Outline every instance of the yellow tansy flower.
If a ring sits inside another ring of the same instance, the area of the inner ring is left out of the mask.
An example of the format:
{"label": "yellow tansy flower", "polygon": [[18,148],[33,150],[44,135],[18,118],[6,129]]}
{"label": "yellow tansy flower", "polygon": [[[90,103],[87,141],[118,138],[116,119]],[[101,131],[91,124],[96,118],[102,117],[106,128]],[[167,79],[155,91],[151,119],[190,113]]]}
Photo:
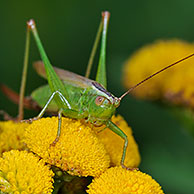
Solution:
{"label": "yellow tansy flower", "polygon": [[[140,81],[144,79],[162,68],[176,61],[193,53],[194,49],[194,44],[188,43],[184,41],[176,40],[170,40],[166,41],[157,41],[154,43],[146,46],[137,51],[134,55],[133,54],[125,64],[124,71],[124,85],[128,88],[136,84]],[[145,98],[156,99],[164,98],[179,104],[194,105],[194,86],[193,88],[194,80],[194,70],[193,66],[194,62],[194,58],[189,58],[191,59],[186,60],[177,66],[169,69],[148,81],[138,88],[134,90],[133,94],[141,98]]]}
{"label": "yellow tansy flower", "polygon": [[[123,151],[124,140],[119,136],[107,128],[108,129],[106,129],[99,133],[97,133],[97,135],[99,138],[104,144],[110,156],[111,160],[111,166],[119,166],[120,164]],[[125,165],[125,166],[130,167],[138,167],[138,166],[140,162],[140,155],[138,149],[138,147],[132,134],[132,130],[131,129],[128,125],[126,121],[124,120],[122,116],[118,115],[119,116],[114,116],[112,117],[112,121],[126,134],[128,138],[128,147],[126,152]]]}
{"label": "yellow tansy flower", "polygon": [[189,68],[188,66],[183,69],[183,67],[180,68],[175,71],[177,72],[174,72],[173,76],[169,77],[168,82],[165,82],[164,85],[164,98],[171,102],[175,104],[180,104],[185,106],[188,107],[194,108],[194,75],[194,68],[193,64],[190,64]]}
{"label": "yellow tansy flower", "polygon": [[12,150],[8,152],[5,152],[0,160],[0,191],[4,193],[15,194],[51,194],[53,189],[53,186],[52,186],[54,173],[50,170],[48,166],[46,166],[44,162],[37,157],[32,154],[25,151]]}
{"label": "yellow tansy flower", "polygon": [[87,190],[88,194],[165,194],[162,190],[160,185],[150,176],[146,174],[139,171],[133,170],[134,171],[124,169],[121,167],[112,167],[114,168],[110,168],[98,178],[94,178],[91,184],[88,186],[89,190]]}
{"label": "yellow tansy flower", "polygon": [[12,121],[1,121],[0,124],[0,156],[1,156],[3,152],[12,150],[13,149],[23,150],[27,147],[26,146],[23,141],[25,128],[30,124],[25,123],[21,123]]}
{"label": "yellow tansy flower", "polygon": [[47,162],[60,168],[65,171],[68,171],[69,174],[83,176],[98,176],[108,168],[110,163],[110,158],[104,146],[97,137],[94,131],[87,125],[78,120],[66,118],[62,118],[61,134],[59,140],[55,146],[51,146],[52,142],[55,140],[58,128],[58,117],[53,117],[51,118],[43,118],[39,120],[33,122],[26,130],[26,140],[27,145],[30,149],[41,157]]}

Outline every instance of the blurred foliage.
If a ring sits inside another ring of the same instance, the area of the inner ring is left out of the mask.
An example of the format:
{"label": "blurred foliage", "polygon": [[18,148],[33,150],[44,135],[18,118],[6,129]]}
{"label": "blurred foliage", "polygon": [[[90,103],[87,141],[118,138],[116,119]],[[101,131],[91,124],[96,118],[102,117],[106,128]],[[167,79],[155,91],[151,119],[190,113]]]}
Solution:
{"label": "blurred foliage", "polygon": [[[107,61],[108,85],[109,91],[118,96],[120,96],[124,91],[121,86],[121,75],[123,62],[138,48],[157,39],[179,38],[190,41],[194,41],[194,17],[193,13],[194,1],[188,0],[172,0],[168,1],[164,0],[146,0],[134,1],[130,0],[120,1],[88,1],[90,0],[80,1],[76,0],[72,1],[52,1],[48,0],[36,1],[22,1],[1,1],[0,5],[0,21],[1,25],[0,38],[1,45],[0,52],[1,71],[0,72],[0,82],[6,84],[16,91],[19,91],[23,61],[25,38],[26,21],[33,17],[36,21],[40,36],[53,65],[84,75],[87,62],[100,19],[100,13],[104,10],[109,10],[111,14],[108,36]],[[142,157],[141,170],[151,175],[160,183],[167,194],[194,194],[194,186],[193,182],[194,178],[194,141],[182,124],[175,118],[162,106],[148,102],[139,101],[129,96],[124,99],[118,111],[128,122],[133,129]],[[26,93],[29,96],[32,90],[46,82],[37,76],[31,65],[28,72],[27,88]],[[0,92],[0,109],[4,109],[14,116],[17,114],[17,105],[13,104]],[[30,64],[35,61],[40,59],[34,40],[32,39],[32,44],[30,50]],[[31,117],[38,114],[36,112],[26,111],[26,117]],[[95,65],[92,71],[93,78],[96,72]],[[97,64],[97,56],[94,64]]]}

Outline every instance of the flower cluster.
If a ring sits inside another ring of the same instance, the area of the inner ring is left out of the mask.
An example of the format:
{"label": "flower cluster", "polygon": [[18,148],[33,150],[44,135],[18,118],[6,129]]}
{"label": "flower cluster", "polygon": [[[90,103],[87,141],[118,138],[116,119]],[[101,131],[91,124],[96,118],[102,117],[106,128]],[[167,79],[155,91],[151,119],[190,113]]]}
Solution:
{"label": "flower cluster", "polygon": [[[128,88],[136,84],[152,74],[168,65],[172,64],[180,59],[189,55],[193,53],[194,48],[194,44],[188,43],[184,41],[178,40],[173,40],[163,41],[161,40],[149,45],[145,46],[132,55],[129,59],[125,64],[124,69],[124,85]],[[179,104],[185,106],[194,107],[194,90],[193,86],[194,82],[194,76],[193,78],[194,68],[193,70],[194,57],[184,61],[176,67],[173,67],[160,74],[143,84],[138,88],[134,90],[133,94],[140,98],[155,99],[166,99],[171,102],[175,104]]]}
{"label": "flower cluster", "polygon": [[[124,142],[122,138],[112,132],[108,129],[104,130],[99,133],[88,126],[88,124],[84,123],[79,120],[75,120],[67,118],[62,118],[62,123],[61,134],[59,140],[55,146],[51,146],[52,142],[55,140],[57,132],[58,119],[56,116],[51,118],[44,118],[40,120],[34,122],[27,128],[25,141],[30,149],[37,154],[47,162],[60,168],[64,170],[73,175],[88,176],[98,176],[107,169],[110,165],[110,159],[111,161],[111,165],[115,166],[120,164],[122,153],[123,146]],[[137,145],[132,135],[132,131],[124,120],[121,116],[116,116],[118,117],[113,117],[113,122],[119,126],[128,136],[129,140],[129,146],[127,150],[126,161],[125,165],[132,167],[137,167],[140,162],[140,157]]]}
{"label": "flower cluster", "polygon": [[15,193],[42,194],[51,194],[53,189],[52,185],[53,181],[52,176],[53,178],[54,174],[46,164],[45,166],[45,162],[32,154],[25,151],[11,150],[13,151],[5,152],[2,157],[1,159],[0,157],[0,190],[4,193],[12,193],[17,194]]}
{"label": "flower cluster", "polygon": [[13,150],[11,149],[23,150],[27,148],[24,142],[23,141],[25,131],[25,128],[29,126],[29,124],[28,123],[24,123],[9,121],[1,121],[0,124],[0,156],[1,156],[3,152]]}
{"label": "flower cluster", "polygon": [[124,169],[121,167],[114,167],[109,169],[99,177],[98,178],[94,178],[92,182],[88,187],[90,188],[87,190],[88,194],[118,194],[133,194],[131,193],[140,194],[164,194],[159,184],[153,179],[148,175],[139,171],[135,170],[128,170]]}
{"label": "flower cluster", "polygon": [[[120,167],[120,163],[122,155],[124,140],[109,129],[104,126],[100,127],[93,127],[89,124],[84,122],[83,120],[79,120],[62,117],[61,133],[59,139],[54,146],[53,143],[56,137],[58,128],[58,117],[44,118],[32,122],[32,124],[21,124],[25,130],[25,135],[21,138],[26,144],[29,150],[28,152],[15,150],[5,152],[0,160],[0,191],[4,193],[15,193],[19,192],[24,193],[49,193],[53,192],[53,178],[54,174],[50,169],[51,166],[58,167],[61,171],[69,173],[72,177],[81,176],[79,177],[90,176],[94,177],[92,182],[89,186],[87,192],[92,194],[96,193],[130,193],[134,192],[139,193],[152,193],[161,194],[163,193],[158,183],[157,183],[148,175],[134,169],[140,164],[140,157],[137,145],[132,134],[132,130],[127,124],[125,120],[120,115],[116,116],[113,116],[112,120],[128,137],[129,145],[126,152],[125,165],[135,170],[128,170]],[[9,120],[7,124],[15,126],[20,124],[13,123]],[[14,149],[21,149],[18,147]]]}
{"label": "flower cluster", "polygon": [[27,128],[25,141],[30,149],[37,154],[42,158],[48,163],[56,166],[69,173],[73,175],[88,176],[98,176],[108,168],[110,162],[110,158],[105,149],[103,145],[96,136],[94,132],[86,125],[82,124],[80,120],[75,120],[67,118],[62,118],[62,122],[61,133],[59,140],[54,146],[51,145],[56,137],[58,126],[58,117],[53,117],[51,118],[43,118],[39,120],[35,121]]}

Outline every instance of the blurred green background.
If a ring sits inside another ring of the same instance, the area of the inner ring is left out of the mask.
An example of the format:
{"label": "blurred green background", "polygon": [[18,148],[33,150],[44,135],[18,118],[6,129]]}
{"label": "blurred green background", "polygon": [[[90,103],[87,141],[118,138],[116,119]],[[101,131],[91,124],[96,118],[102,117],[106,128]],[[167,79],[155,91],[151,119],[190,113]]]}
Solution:
{"label": "blurred green background", "polygon": [[[0,77],[0,82],[6,84],[16,91],[19,91],[23,61],[26,27],[26,21],[33,17],[36,21],[41,39],[53,65],[84,75],[87,63],[101,16],[101,11],[105,10],[109,10],[111,14],[108,36],[107,61],[108,89],[118,97],[124,92],[121,82],[123,63],[135,50],[146,44],[158,39],[178,38],[190,41],[194,41],[194,1],[190,0],[144,0],[134,1],[130,0],[122,1],[101,0],[95,1],[84,0],[60,1],[4,1],[0,0],[0,41],[1,45],[0,50],[0,62],[1,66]],[[145,172],[151,175],[160,183],[167,194],[194,194],[194,141],[182,124],[177,120],[162,106],[149,102],[145,102],[137,100],[130,96],[124,99],[118,111],[127,121],[132,128],[140,150],[142,158],[140,169]],[[28,75],[26,94],[29,96],[32,90],[46,82],[37,75],[31,65],[32,62],[40,59],[34,40],[32,38],[30,52],[30,65]],[[0,92],[0,109],[4,109],[13,116],[17,116],[17,105],[13,104]],[[37,115],[37,112],[26,111],[26,117],[31,117]],[[96,69],[96,64],[91,72],[94,79]],[[94,63],[97,64],[98,54]]]}

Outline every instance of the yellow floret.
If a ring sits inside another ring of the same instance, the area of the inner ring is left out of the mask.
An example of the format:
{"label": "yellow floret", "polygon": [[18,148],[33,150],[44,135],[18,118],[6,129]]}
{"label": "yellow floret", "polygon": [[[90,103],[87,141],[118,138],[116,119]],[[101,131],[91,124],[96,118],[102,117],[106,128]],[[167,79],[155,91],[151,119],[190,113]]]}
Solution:
{"label": "yellow floret", "polygon": [[[124,71],[124,83],[127,88],[131,87],[152,74],[164,67],[176,61],[193,53],[194,49],[194,44],[193,44],[178,40],[171,40],[167,41],[157,41],[154,43],[146,46],[137,51],[134,55],[133,54],[125,64]],[[171,68],[151,79],[134,90],[133,94],[141,98],[160,99],[167,99],[175,103],[187,105],[194,105],[194,86],[193,88],[194,80],[194,70],[193,66],[194,62],[194,58],[189,58],[191,59],[186,60],[175,67]]]}
{"label": "yellow floret", "polygon": [[0,156],[1,156],[3,152],[12,150],[13,149],[23,150],[27,147],[26,146],[23,142],[25,128],[30,125],[26,123],[18,123],[11,121],[1,121],[0,124]]}
{"label": "yellow floret", "polygon": [[39,120],[35,121],[27,128],[26,133],[26,139],[25,141],[30,149],[37,154],[47,162],[60,168],[65,171],[73,175],[86,176],[98,176],[108,168],[110,162],[110,158],[103,145],[89,126],[78,120],[66,118],[62,118],[62,122],[61,133],[59,140],[54,146],[51,146],[56,137],[58,128],[58,117],[53,117],[51,118],[43,118]]}
{"label": "yellow floret", "polygon": [[21,193],[24,194],[51,194],[53,189],[53,181],[52,176],[53,178],[54,174],[44,162],[37,157],[32,154],[25,151],[11,150],[13,151],[5,152],[2,157],[1,159],[0,157],[0,190],[4,193],[17,194]]}
{"label": "yellow floret", "polygon": [[92,183],[88,186],[89,190],[87,190],[88,194],[165,194],[162,190],[160,185],[150,176],[146,174],[139,171],[133,170],[134,171],[124,169],[121,167],[114,167],[109,169],[99,177],[93,179]]}
{"label": "yellow floret", "polygon": [[[111,166],[119,166],[120,164],[123,151],[124,141],[121,137],[116,134],[109,129],[108,128],[97,134],[97,135],[99,138],[104,144],[110,156],[111,160]],[[132,130],[131,129],[123,118],[119,115],[117,116],[113,116],[112,119],[113,123],[114,123],[127,135],[128,139],[128,147],[126,152],[125,163],[124,161],[125,166],[130,167],[138,167],[138,166],[140,162],[140,156],[139,152],[138,147],[132,134]]]}

